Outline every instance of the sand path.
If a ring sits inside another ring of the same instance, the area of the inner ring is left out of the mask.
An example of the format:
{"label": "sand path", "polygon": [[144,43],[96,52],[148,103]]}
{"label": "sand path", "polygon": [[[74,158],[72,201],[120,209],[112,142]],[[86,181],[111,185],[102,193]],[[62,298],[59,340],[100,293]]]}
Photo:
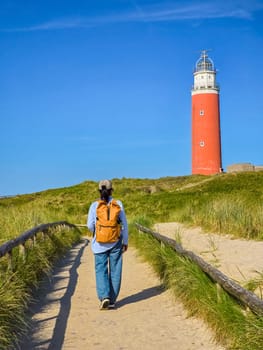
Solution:
{"label": "sand path", "polygon": [[[153,272],[150,266],[138,257],[135,250],[131,248],[124,254],[124,265],[122,286],[116,310],[99,311],[95,285],[93,257],[88,240],[84,238],[81,243],[72,249],[56,268],[50,280],[45,282],[39,304],[32,309],[32,331],[20,347],[21,350],[39,349],[60,350],[106,349],[111,350],[155,349],[198,350],[223,350],[223,347],[214,344],[212,340],[212,334],[202,321],[192,317],[188,318],[186,312],[179,301],[173,299],[169,291],[165,291],[161,288],[159,280]],[[233,271],[240,277],[240,272],[237,266],[242,266],[244,261],[245,275],[253,273],[254,269],[262,269],[262,242],[233,241],[229,238],[222,239],[215,235],[207,237],[201,233],[197,229],[191,230],[175,223],[156,225],[158,231],[171,237],[180,234],[184,246],[200,254],[210,262],[214,260],[225,273]],[[247,257],[247,249],[241,250],[242,242],[253,246],[249,260]]]}

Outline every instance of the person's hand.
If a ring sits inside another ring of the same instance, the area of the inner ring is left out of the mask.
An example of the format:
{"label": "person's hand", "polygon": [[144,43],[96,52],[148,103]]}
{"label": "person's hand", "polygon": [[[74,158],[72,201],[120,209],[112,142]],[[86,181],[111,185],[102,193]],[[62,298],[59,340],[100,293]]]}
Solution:
{"label": "person's hand", "polygon": [[123,244],[122,247],[122,251],[123,253],[127,251],[128,247],[128,245]]}

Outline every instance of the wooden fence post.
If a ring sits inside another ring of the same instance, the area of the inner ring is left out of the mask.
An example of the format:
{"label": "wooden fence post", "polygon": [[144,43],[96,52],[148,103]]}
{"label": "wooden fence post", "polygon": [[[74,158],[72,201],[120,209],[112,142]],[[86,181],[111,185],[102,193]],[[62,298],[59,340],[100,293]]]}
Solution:
{"label": "wooden fence post", "polygon": [[23,243],[19,245],[19,253],[22,257],[23,260],[25,260],[26,251],[25,248],[25,243]]}
{"label": "wooden fence post", "polygon": [[13,265],[12,254],[12,250],[7,253],[8,265],[8,269],[12,271],[13,271]]}

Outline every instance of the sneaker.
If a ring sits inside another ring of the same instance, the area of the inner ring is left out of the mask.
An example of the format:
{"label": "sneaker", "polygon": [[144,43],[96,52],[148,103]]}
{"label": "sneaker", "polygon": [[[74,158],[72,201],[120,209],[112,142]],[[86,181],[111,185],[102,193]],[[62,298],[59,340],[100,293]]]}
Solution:
{"label": "sneaker", "polygon": [[114,309],[115,307],[115,303],[110,303],[108,306],[109,309]]}
{"label": "sneaker", "polygon": [[110,302],[111,301],[107,298],[106,298],[102,300],[100,306],[100,310],[104,310],[108,309]]}

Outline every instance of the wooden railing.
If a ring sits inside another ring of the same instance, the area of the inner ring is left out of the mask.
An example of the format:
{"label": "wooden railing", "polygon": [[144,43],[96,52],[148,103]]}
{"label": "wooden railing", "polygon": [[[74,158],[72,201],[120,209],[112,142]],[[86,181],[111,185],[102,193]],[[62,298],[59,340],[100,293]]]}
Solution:
{"label": "wooden railing", "polygon": [[229,278],[220,271],[205,261],[200,257],[196,255],[191,251],[185,250],[182,245],[178,243],[174,240],[151,230],[139,224],[135,224],[138,230],[145,233],[150,234],[154,237],[159,241],[169,246],[179,254],[187,258],[199,266],[203,272],[204,272],[215,282],[231,295],[240,301],[252,311],[259,316],[263,316],[263,301],[259,298],[253,293],[245,289]]}
{"label": "wooden railing", "polygon": [[50,234],[52,228],[53,229],[67,227],[71,229],[77,229],[76,225],[74,225],[65,221],[54,222],[50,223],[42,224],[31,229],[23,233],[15,239],[10,240],[6,242],[0,246],[0,258],[1,258],[7,255],[8,257],[8,264],[9,268],[12,268],[12,251],[14,248],[19,246],[21,256],[25,256],[25,245],[28,240],[31,240],[31,247],[36,243],[37,234],[40,233],[42,234],[42,238],[44,239],[46,235]]}

